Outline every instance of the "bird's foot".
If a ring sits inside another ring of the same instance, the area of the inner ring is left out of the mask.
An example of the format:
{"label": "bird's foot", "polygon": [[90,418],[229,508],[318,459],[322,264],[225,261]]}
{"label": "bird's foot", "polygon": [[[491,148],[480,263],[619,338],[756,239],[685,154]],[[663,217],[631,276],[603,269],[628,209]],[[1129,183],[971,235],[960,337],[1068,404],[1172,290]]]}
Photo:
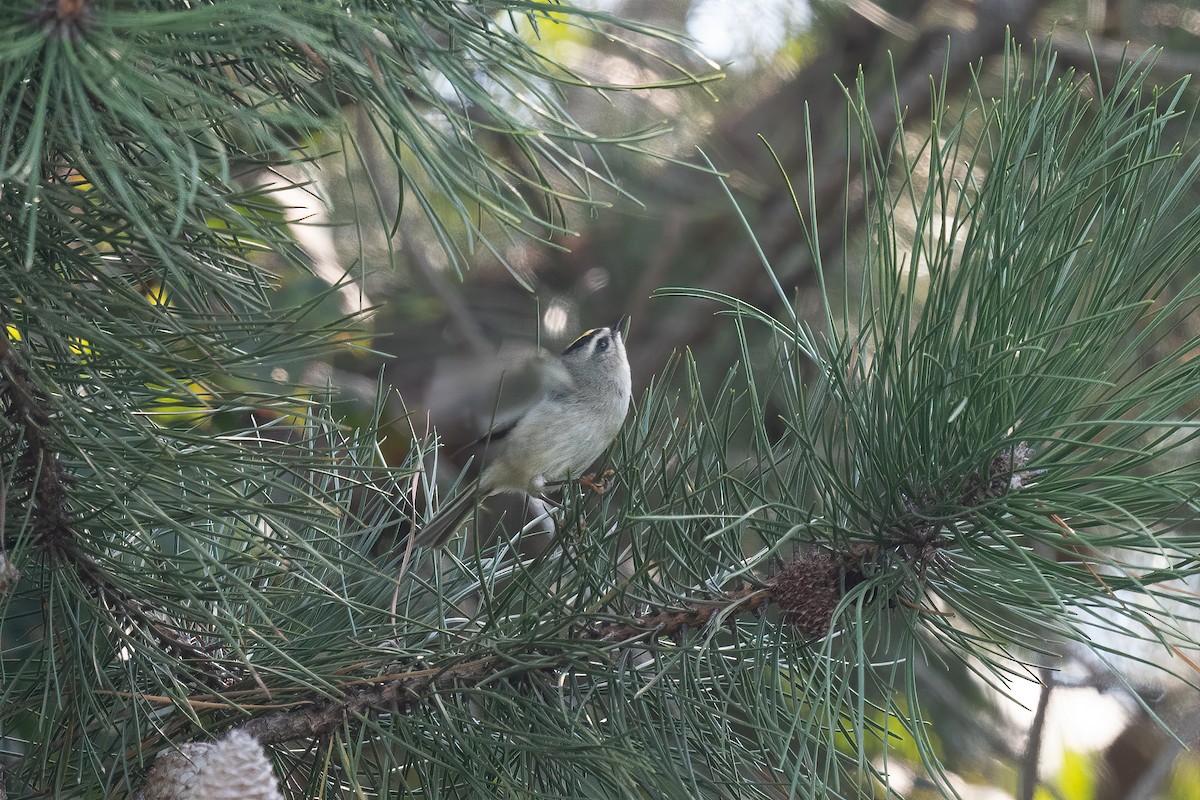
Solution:
{"label": "bird's foot", "polygon": [[606,494],[612,487],[615,481],[616,472],[612,469],[607,469],[597,477],[597,473],[589,473],[580,477],[579,482],[584,488],[589,489],[600,495]]}

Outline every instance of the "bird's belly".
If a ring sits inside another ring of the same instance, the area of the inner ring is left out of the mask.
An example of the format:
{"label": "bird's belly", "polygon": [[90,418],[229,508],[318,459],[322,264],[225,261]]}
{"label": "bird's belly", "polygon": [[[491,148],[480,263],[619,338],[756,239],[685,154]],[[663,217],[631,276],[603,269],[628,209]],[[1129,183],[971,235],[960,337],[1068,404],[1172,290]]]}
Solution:
{"label": "bird's belly", "polygon": [[542,491],[542,484],[576,478],[601,455],[615,437],[620,426],[580,425],[568,421],[583,413],[578,409],[556,409],[552,412],[526,415],[538,419],[536,426],[524,419],[505,437],[503,451],[488,468],[488,482],[497,490],[510,490],[536,493]]}

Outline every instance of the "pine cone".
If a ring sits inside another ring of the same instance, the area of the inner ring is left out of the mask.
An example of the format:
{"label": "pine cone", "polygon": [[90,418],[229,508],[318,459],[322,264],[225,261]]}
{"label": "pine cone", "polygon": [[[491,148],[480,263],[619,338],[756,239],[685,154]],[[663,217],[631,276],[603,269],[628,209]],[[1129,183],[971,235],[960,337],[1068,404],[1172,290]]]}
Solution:
{"label": "pine cone", "polygon": [[828,633],[836,606],[840,597],[839,565],[827,551],[814,550],[785,564],[774,580],[774,599],[781,609],[784,620],[806,635],[812,637],[822,637]]}
{"label": "pine cone", "polygon": [[248,734],[233,731],[224,739],[214,743],[187,742],[176,749],[160,753],[152,770],[148,773],[144,787],[138,796],[138,800],[283,800],[270,762],[258,741]]}
{"label": "pine cone", "polygon": [[195,789],[195,796],[207,800],[283,800],[271,763],[258,741],[248,734],[235,731],[213,746],[204,762],[204,768],[199,775]]}
{"label": "pine cone", "polygon": [[177,749],[165,750],[159,754],[146,778],[144,787],[138,796],[138,800],[189,800],[195,796],[192,792],[200,766],[206,753],[211,749],[212,745],[198,742],[191,742],[180,745]]}

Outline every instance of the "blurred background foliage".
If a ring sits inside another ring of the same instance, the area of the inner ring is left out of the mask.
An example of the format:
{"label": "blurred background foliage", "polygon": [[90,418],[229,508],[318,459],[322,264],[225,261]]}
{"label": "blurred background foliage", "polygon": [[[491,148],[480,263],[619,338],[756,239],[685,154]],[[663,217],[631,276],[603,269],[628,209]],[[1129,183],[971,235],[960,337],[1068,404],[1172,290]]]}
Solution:
{"label": "blurred background foliage", "polygon": [[[149,427],[131,426],[124,445],[134,452],[152,428],[171,430],[180,453],[262,428],[288,442],[353,451],[353,476],[309,475],[277,482],[265,507],[220,535],[244,539],[243,558],[253,560],[287,524],[284,496],[303,510],[381,480],[381,463],[414,469],[434,428],[448,453],[477,436],[495,400],[484,379],[537,342],[554,348],[580,331],[630,313],[635,394],[652,385],[719,387],[738,360],[769,373],[778,364],[769,331],[714,324],[715,303],[654,292],[665,285],[696,287],[784,315],[780,295],[743,228],[743,216],[801,319],[823,318],[814,261],[847,272],[846,294],[857,294],[871,237],[862,199],[871,186],[846,108],[846,91],[861,74],[866,121],[884,143],[902,118],[913,143],[924,139],[935,96],[953,110],[977,79],[983,94],[999,90],[1006,32],[1027,45],[1053,32],[1059,70],[1096,71],[1084,90],[1100,94],[1123,60],[1158,45],[1151,77],[1165,87],[1200,68],[1200,5],[1126,0],[812,0],[592,0],[544,14],[539,3],[486,3],[491,26],[428,11],[441,3],[355,4],[354,18],[330,4],[193,3],[212,17],[196,40],[185,35],[196,24],[164,13],[149,25],[138,14],[170,10],[167,3],[39,2],[1,22],[5,102],[39,113],[80,113],[66,141],[15,114],[1,125],[6,326],[9,341],[40,348],[42,373],[74,391],[106,395],[79,375],[102,373],[131,331],[97,325],[66,342],[54,342],[58,310],[22,308],[44,248],[28,231],[88,241],[91,250],[50,260],[69,281],[117,293],[126,313],[170,328],[177,310],[201,316],[172,347],[139,355],[134,401]],[[942,792],[922,771],[931,746],[964,798],[1182,798],[1200,795],[1200,769],[1194,756],[1200,709],[1192,687],[1131,669],[1124,685],[1100,669],[1070,673],[1050,692],[1019,675],[1007,699],[964,664],[948,660],[920,674],[924,716],[936,733],[925,742],[903,732],[892,737],[886,767],[893,789],[917,798]],[[28,31],[88,43],[92,57],[137,51],[140,59],[112,57],[113,83],[88,87],[88,100],[34,91],[28,75],[87,74],[65,43],[47,58]],[[194,105],[176,106],[144,75],[153,68],[175,81],[192,81],[200,71],[169,70],[184,54],[200,60],[224,35],[239,51],[239,73],[196,84]],[[404,521],[370,518],[355,533],[362,552],[384,551],[407,533]],[[124,198],[103,225],[80,232],[67,212],[49,222],[38,206],[69,209]],[[144,464],[131,460],[128,471],[83,487],[92,508],[105,509]],[[188,150],[168,141],[162,115],[203,128],[211,117],[226,121]],[[1187,320],[1178,332],[1144,343],[1147,365],[1197,333]],[[254,74],[256,49],[271,51],[286,40],[289,71]],[[158,150],[131,155],[105,112],[114,116]],[[917,247],[921,214],[898,209],[891,223]],[[180,245],[147,221],[149,217],[207,233]],[[93,272],[96,253],[135,265],[118,280]],[[1169,120],[1163,138],[1195,146],[1189,118]],[[379,433],[378,453],[358,440],[337,437],[354,426]],[[121,174],[125,157],[144,158],[152,181]],[[795,196],[815,207],[808,238],[797,222]],[[448,488],[461,466],[444,455],[434,479]],[[194,501],[158,514],[204,518],[204,505]],[[6,648],[26,633],[19,613],[5,626]],[[227,81],[238,84],[243,113],[227,113]],[[249,262],[277,272],[278,285],[258,284]],[[242,483],[213,473],[232,505]],[[687,349],[692,369],[663,370]],[[738,204],[730,203],[708,163],[723,174]],[[404,29],[393,16],[406,10],[420,19]],[[885,708],[870,723],[893,733]],[[271,127],[259,125],[263,110],[279,112]],[[765,420],[784,410],[768,396]],[[250,486],[256,459],[242,452]],[[289,100],[276,107],[264,84]]]}

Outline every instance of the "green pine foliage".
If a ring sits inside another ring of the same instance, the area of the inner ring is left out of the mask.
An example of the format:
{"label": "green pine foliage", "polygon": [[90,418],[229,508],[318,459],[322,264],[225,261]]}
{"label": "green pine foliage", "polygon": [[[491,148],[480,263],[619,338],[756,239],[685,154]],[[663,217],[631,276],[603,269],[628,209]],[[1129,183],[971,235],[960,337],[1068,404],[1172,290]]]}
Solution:
{"label": "green pine foliage", "polygon": [[[861,277],[822,264],[823,319],[798,320],[786,295],[775,317],[732,298],[670,290],[724,304],[744,359],[711,375],[685,356],[643,393],[608,461],[618,485],[603,495],[567,488],[556,531],[544,548],[521,549],[544,525],[507,523],[432,554],[397,533],[427,514],[429,443],[415,437],[406,464],[384,465],[376,430],[339,424],[328,396],[281,392],[263,373],[328,349],[355,321],[307,325],[312,305],[274,309],[263,251],[298,267],[304,262],[268,193],[244,178],[263,163],[298,166],[340,135],[338,104],[352,97],[397,136],[396,164],[415,156],[425,177],[405,184],[431,216],[446,202],[476,235],[478,213],[541,236],[555,230],[560,183],[535,184],[551,214],[510,188],[515,176],[474,138],[481,128],[512,136],[530,164],[564,170],[581,190],[599,174],[575,151],[601,142],[574,127],[553,92],[577,78],[548,63],[499,16],[547,23],[543,3],[194,4],[184,12],[164,3],[133,11],[54,3],[1,23],[0,222],[0,511],[5,559],[0,674],[6,782],[13,795],[126,796],[141,786],[159,750],[239,730],[266,745],[286,797],[861,797],[884,792],[890,760],[916,759],[933,782],[944,782],[940,746],[922,709],[921,666],[963,662],[993,684],[1102,628],[1157,644],[1185,678],[1195,658],[1195,595],[1173,591],[1198,572],[1194,526],[1196,337],[1179,326],[1199,300],[1200,212],[1186,195],[1200,168],[1170,137],[1184,112],[1182,88],[1154,90],[1141,63],[1102,88],[1010,50],[997,99],[978,87],[953,115],[943,97],[918,150],[902,129],[886,144],[871,139],[861,90],[848,99],[867,167]],[[488,113],[487,123],[463,115],[432,78],[439,74]],[[620,21],[555,5],[572,24],[611,31]],[[916,216],[915,242],[897,236],[899,214]],[[798,199],[797,237],[815,209]],[[441,110],[440,122],[413,110],[416,102]]]}

